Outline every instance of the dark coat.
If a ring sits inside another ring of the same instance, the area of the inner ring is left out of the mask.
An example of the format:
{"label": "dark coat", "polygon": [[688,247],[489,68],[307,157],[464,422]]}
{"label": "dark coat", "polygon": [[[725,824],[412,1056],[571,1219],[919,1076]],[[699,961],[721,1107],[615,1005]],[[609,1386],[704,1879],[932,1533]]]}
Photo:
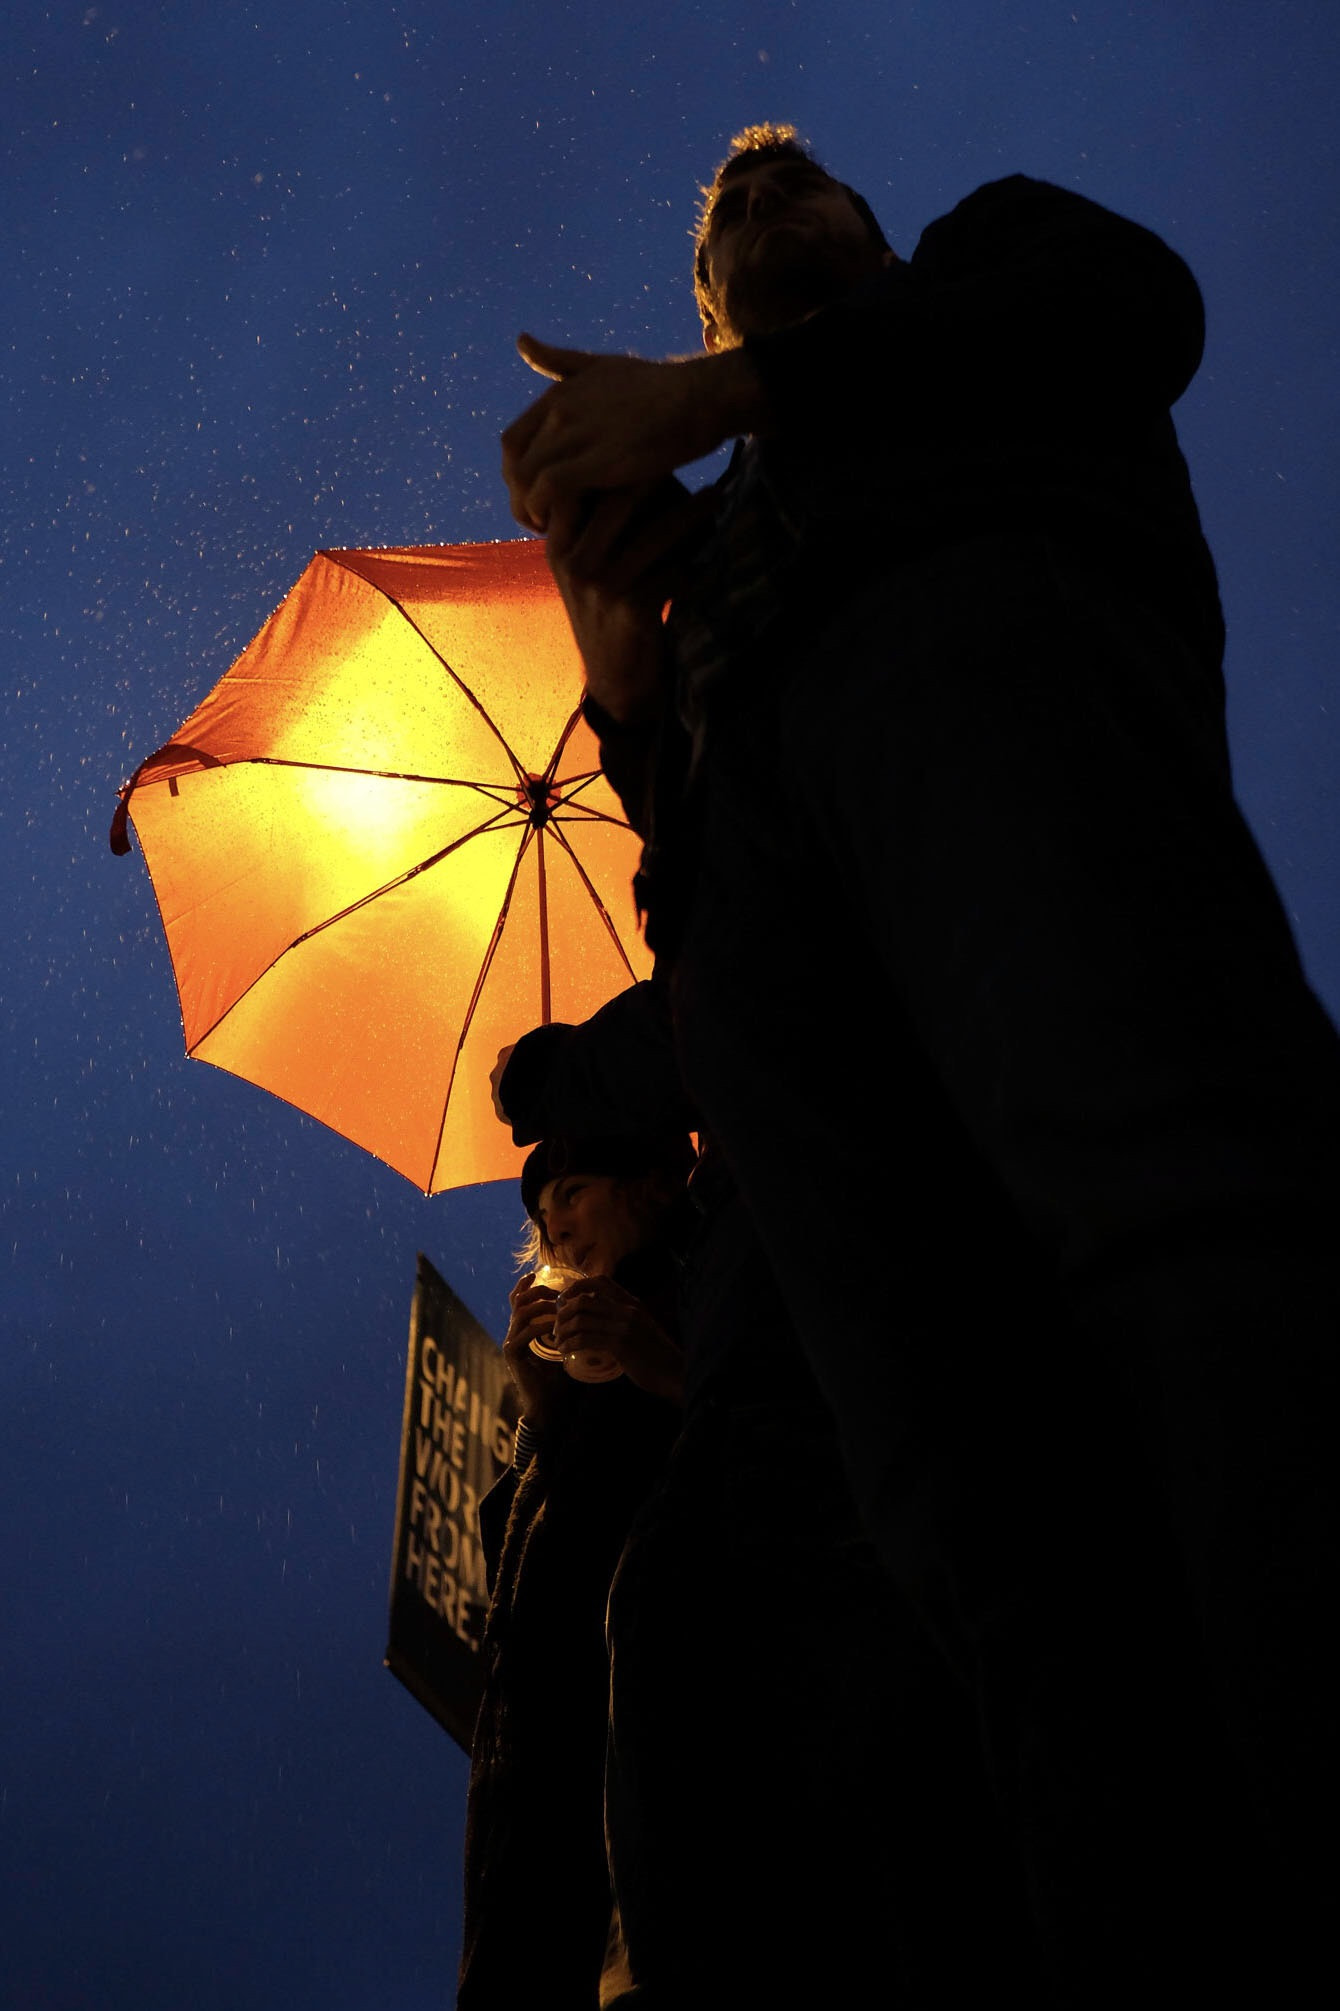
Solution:
{"label": "dark coat", "polygon": [[[605,1617],[610,1582],[633,1515],[658,1476],[679,1420],[674,1409],[623,1380],[597,1386],[565,1385],[561,1420],[521,1471],[509,1469],[480,1507],[492,1596],[483,1645],[485,1690],[475,1733],[466,1821],[464,1935],[457,2003],[460,2011],[509,2011],[532,2003],[553,2011],[594,2011],[611,1909],[604,1843],[603,1797],[608,1687]],[[668,1325],[667,1294],[675,1261],[662,1252],[630,1258],[616,1275]]]}
{"label": "dark coat", "polygon": [[[617,726],[588,706],[606,773],[647,842],[642,890],[661,967],[674,960],[674,1021],[682,1072],[733,1170],[840,1429],[867,1530],[975,1693],[983,1735],[1064,2003],[1286,2000],[1335,1967],[1326,1866],[1315,1847],[1335,1804],[1334,1526],[1336,1040],[1300,972],[1282,908],[1230,794],[1215,582],[1169,412],[1199,361],[1202,312],[1193,279],[1157,238],[1073,194],[1015,177],[981,190],[926,232],[912,259],[801,324],[749,342],[775,423],[740,468],[670,623],[676,683],[655,726]],[[874,1206],[895,1271],[867,1290]],[[794,538],[790,564],[774,559],[778,525]],[[889,1145],[912,1177],[893,1186]]]}

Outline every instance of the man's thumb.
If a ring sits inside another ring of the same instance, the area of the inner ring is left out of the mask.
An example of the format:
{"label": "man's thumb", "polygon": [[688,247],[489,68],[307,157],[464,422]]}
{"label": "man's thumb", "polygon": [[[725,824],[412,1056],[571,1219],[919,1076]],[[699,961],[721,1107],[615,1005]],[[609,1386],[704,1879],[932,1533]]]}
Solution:
{"label": "man's thumb", "polygon": [[517,339],[517,350],[532,369],[552,379],[563,379],[578,372],[596,359],[588,352],[546,343],[523,331]]}

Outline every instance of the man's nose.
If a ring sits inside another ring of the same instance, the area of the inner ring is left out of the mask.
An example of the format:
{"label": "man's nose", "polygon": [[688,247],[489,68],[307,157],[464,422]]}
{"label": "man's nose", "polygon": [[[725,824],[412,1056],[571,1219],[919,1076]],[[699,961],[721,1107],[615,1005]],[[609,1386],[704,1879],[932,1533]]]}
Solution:
{"label": "man's nose", "polygon": [[750,219],[766,214],[784,200],[783,192],[765,177],[757,177],[750,188],[747,214]]}

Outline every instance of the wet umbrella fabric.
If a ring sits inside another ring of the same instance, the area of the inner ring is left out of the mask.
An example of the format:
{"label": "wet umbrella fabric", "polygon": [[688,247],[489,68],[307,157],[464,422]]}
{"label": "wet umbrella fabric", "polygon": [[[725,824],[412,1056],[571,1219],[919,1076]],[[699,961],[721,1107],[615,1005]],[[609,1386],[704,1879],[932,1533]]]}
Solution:
{"label": "wet umbrella fabric", "polygon": [[113,850],[127,851],[132,820],[148,865],[172,957],[188,1053],[258,1083],[357,1142],[429,1192],[517,1174],[521,1157],[492,1113],[488,1077],[497,1048],[540,1019],[582,1020],[651,964],[637,931],[630,886],[638,845],[600,771],[594,739],[579,714],[581,666],[538,542],[321,553],[203,704],[123,788],[112,832]]}

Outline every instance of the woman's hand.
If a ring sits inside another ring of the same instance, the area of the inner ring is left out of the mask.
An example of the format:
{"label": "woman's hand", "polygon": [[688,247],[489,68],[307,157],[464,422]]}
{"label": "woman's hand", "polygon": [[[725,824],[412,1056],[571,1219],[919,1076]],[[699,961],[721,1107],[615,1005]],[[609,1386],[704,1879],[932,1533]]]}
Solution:
{"label": "woman's hand", "polygon": [[511,1317],[503,1345],[504,1362],[519,1397],[523,1414],[541,1435],[554,1421],[556,1406],[563,1400],[564,1386],[561,1364],[542,1361],[529,1350],[532,1338],[549,1344],[554,1332],[558,1295],[550,1289],[534,1285],[534,1273],[523,1274],[509,1295]]}
{"label": "woman's hand", "polygon": [[562,1293],[553,1327],[553,1343],[566,1357],[583,1349],[597,1349],[614,1357],[630,1380],[648,1393],[679,1406],[684,1400],[683,1353],[637,1299],[606,1275],[580,1278]]}

